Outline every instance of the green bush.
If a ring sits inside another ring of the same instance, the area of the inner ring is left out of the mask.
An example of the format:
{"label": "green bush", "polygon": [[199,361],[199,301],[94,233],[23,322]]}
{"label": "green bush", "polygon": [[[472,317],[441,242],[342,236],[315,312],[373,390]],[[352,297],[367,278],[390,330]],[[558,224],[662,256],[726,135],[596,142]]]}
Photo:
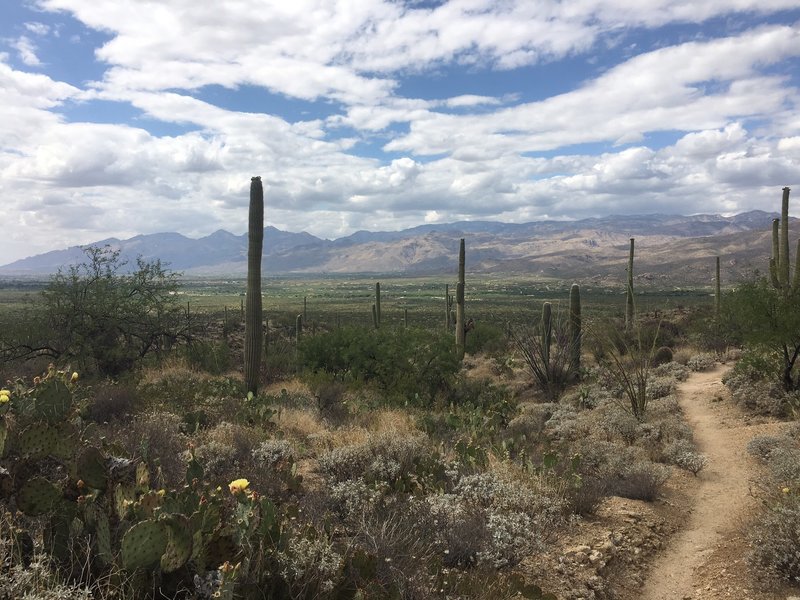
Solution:
{"label": "green bush", "polygon": [[383,329],[343,328],[302,340],[299,347],[299,361],[303,368],[312,373],[324,372],[345,383],[361,383],[373,386],[384,394],[386,400],[422,405],[427,405],[441,395],[446,395],[451,389],[460,365],[450,336],[445,336],[418,329]]}
{"label": "green bush", "polygon": [[466,335],[465,353],[472,354],[482,353],[495,354],[505,351],[507,346],[506,338],[506,334],[502,327],[488,323],[477,322],[472,330]]}

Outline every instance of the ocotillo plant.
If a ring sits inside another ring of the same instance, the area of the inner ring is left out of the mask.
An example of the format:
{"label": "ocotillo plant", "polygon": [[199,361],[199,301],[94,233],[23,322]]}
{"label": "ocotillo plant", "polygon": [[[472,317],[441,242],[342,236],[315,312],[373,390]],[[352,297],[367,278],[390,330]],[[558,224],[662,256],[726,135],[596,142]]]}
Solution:
{"label": "ocotillo plant", "polygon": [[773,220],[772,255],[770,259],[769,268],[772,285],[786,295],[800,289],[800,239],[798,239],[796,254],[794,278],[790,278],[789,240],[788,219],[788,212],[790,188],[784,186],[782,199],[781,218]]}
{"label": "ocotillo plant", "polygon": [[625,316],[625,325],[626,329],[632,327],[635,316],[634,311],[633,282],[634,241],[634,238],[630,238],[630,246],[627,273],[626,309]]}
{"label": "ocotillo plant", "polygon": [[247,391],[256,394],[258,389],[263,337],[261,327],[262,321],[261,266],[263,243],[263,226],[264,216],[263,187],[260,177],[251,177],[248,236],[248,265],[245,322],[244,375]]}
{"label": "ocotillo plant", "polygon": [[303,298],[303,314],[302,312],[304,322],[308,322],[307,311],[307,298],[305,295]]}
{"label": "ocotillo plant", "polygon": [[381,297],[380,282],[376,282],[375,287],[375,325],[376,329],[380,327],[381,323]]}
{"label": "ocotillo plant", "polygon": [[465,351],[466,332],[465,307],[465,241],[462,237],[460,240],[458,269],[458,281],[456,295],[456,308],[455,339],[457,352],[460,358],[463,358]]}
{"label": "ocotillo plant", "polygon": [[717,255],[715,263],[715,314],[718,319],[720,317],[721,309],[721,292],[720,269],[720,257]]}
{"label": "ocotillo plant", "polygon": [[569,332],[571,356],[570,365],[570,369],[577,380],[580,376],[582,328],[581,317],[581,311],[580,288],[578,284],[573,284],[570,289],[569,306]]}
{"label": "ocotillo plant", "polygon": [[544,302],[542,308],[542,329],[541,333],[542,337],[541,343],[542,361],[549,376],[550,370],[550,350],[552,343],[552,308],[550,302]]}

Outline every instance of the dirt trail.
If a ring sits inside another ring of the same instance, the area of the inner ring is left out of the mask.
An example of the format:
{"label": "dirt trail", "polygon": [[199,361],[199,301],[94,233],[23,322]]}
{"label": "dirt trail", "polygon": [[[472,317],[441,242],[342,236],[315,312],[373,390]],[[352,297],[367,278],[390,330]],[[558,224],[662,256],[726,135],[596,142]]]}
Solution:
{"label": "dirt trail", "polygon": [[707,455],[709,463],[692,484],[693,505],[688,508],[684,527],[670,541],[663,554],[656,557],[640,595],[641,600],[671,600],[731,598],[746,598],[761,600],[786,599],[786,593],[764,591],[759,583],[753,581],[745,561],[747,543],[741,536],[742,526],[758,502],[749,493],[750,481],[756,469],[761,468],[746,452],[747,442],[755,435],[775,432],[781,425],[777,423],[755,423],[729,402],[727,392],[720,381],[727,367],[721,366],[712,371],[694,374],[679,387],[679,401],[688,422],[694,430],[695,439],[700,451]]}

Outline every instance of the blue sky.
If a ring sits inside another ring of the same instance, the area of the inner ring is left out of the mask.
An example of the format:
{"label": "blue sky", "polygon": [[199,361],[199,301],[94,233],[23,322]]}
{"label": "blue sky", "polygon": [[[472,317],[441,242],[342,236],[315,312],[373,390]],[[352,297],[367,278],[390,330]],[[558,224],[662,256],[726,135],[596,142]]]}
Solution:
{"label": "blue sky", "polygon": [[172,230],[197,238],[221,228],[240,234],[246,230],[249,177],[260,174],[265,184],[267,224],[335,239],[360,229],[394,230],[425,223],[486,219],[519,222],[548,218],[569,219],[625,213],[735,213],[753,209],[777,210],[782,186],[800,185],[800,10],[796,0],[536,0],[465,0],[436,2],[369,0],[247,0],[206,3],[187,0],[0,0],[0,195],[5,233],[0,264],[41,252],[113,237]]}

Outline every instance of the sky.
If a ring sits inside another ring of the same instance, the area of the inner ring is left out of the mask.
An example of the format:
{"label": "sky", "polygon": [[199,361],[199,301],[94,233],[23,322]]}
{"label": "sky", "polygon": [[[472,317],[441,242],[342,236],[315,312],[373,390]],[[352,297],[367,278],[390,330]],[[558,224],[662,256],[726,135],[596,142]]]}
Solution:
{"label": "sky", "polygon": [[421,224],[474,220],[517,222],[648,213],[729,215],[753,209],[779,211],[782,186],[800,188],[800,5],[796,0],[351,0],[0,0],[0,175],[0,265],[43,252],[115,237],[170,231],[197,238],[223,228],[237,234],[246,233],[250,178],[258,174],[265,185],[265,224],[333,239],[361,230],[397,230]]}

